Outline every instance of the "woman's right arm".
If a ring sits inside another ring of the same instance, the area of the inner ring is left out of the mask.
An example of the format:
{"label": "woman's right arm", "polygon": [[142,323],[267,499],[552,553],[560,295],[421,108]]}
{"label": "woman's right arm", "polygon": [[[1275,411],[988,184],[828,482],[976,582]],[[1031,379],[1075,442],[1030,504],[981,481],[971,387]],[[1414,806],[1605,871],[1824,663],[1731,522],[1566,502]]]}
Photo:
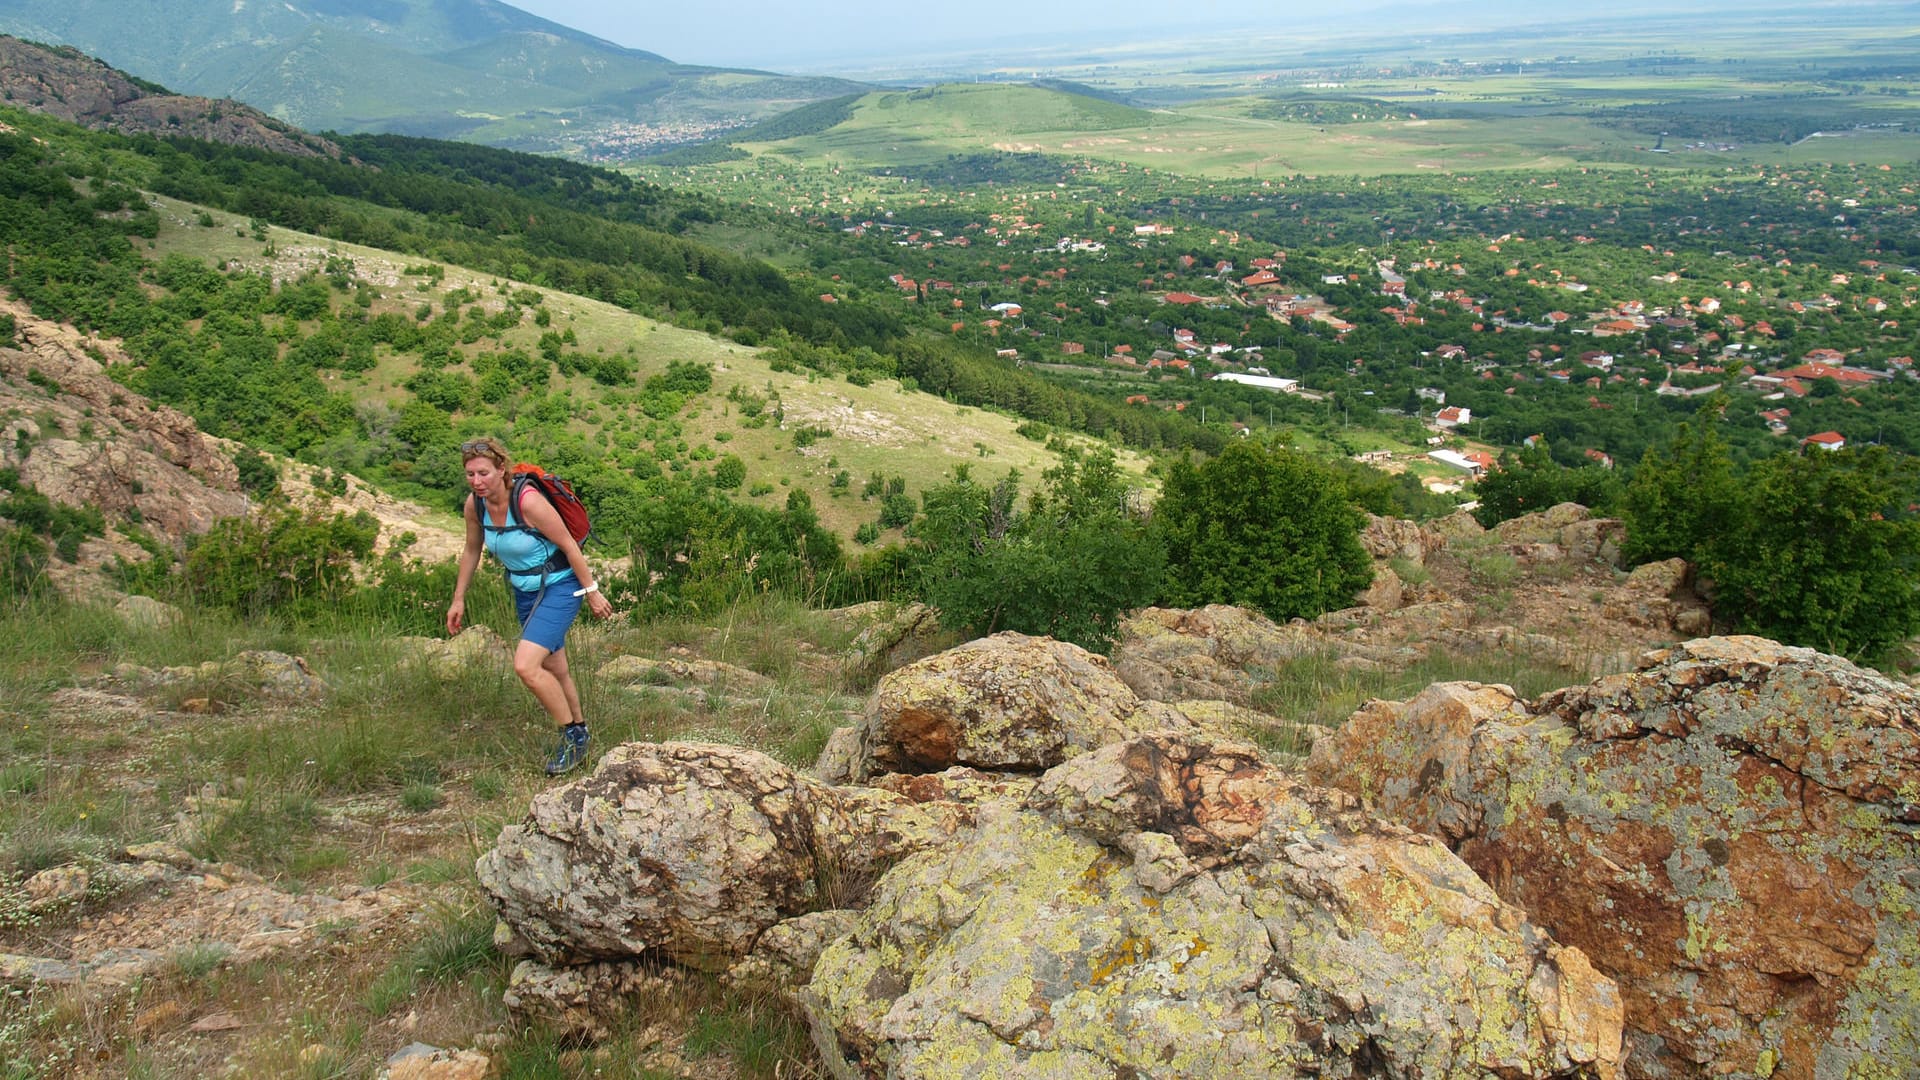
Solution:
{"label": "woman's right arm", "polygon": [[446,627],[449,635],[457,635],[462,628],[464,613],[464,597],[479,562],[482,545],[482,529],[476,513],[474,497],[470,496],[465,502],[464,514],[465,522],[465,543],[459,564],[454,594],[446,616]]}

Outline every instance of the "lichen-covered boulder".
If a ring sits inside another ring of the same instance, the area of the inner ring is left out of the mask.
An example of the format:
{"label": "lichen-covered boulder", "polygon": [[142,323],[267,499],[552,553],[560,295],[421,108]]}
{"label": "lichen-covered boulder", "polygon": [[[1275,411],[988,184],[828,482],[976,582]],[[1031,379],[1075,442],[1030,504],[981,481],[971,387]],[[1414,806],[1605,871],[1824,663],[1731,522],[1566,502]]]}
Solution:
{"label": "lichen-covered boulder", "polygon": [[1434,688],[1404,706],[1372,705],[1316,750],[1311,776],[1367,795],[1384,812],[1444,836],[1501,895],[1562,942],[1579,947],[1621,985],[1627,1007],[1630,1076],[1661,1078],[1731,1074],[1797,1078],[1920,1076],[1920,834],[1920,693],[1844,660],[1755,638],[1706,638],[1650,655],[1645,668],[1523,702],[1485,686],[1467,696]]}
{"label": "lichen-covered boulder", "polygon": [[1211,605],[1196,609],[1146,608],[1123,620],[1113,654],[1112,667],[1140,697],[1172,703],[1187,699],[1219,699],[1245,701],[1254,687],[1249,671],[1274,669],[1295,658],[1326,650],[1329,643],[1304,625],[1281,626],[1257,612],[1224,605]]}
{"label": "lichen-covered boulder", "polygon": [[857,635],[844,654],[841,664],[842,679],[850,686],[867,687],[888,672],[938,652],[943,643],[950,644],[955,635],[940,628],[937,611],[921,603],[897,604],[877,601],[835,610],[828,615],[842,625],[859,628]]}
{"label": "lichen-covered boulder", "polygon": [[478,878],[507,925],[544,964],[561,965],[655,954],[698,969],[722,970],[749,951],[766,928],[809,911],[846,906],[893,859],[944,839],[965,823],[970,811],[953,803],[918,804],[887,791],[829,788],[756,751],[723,745],[668,743],[618,745],[604,757],[590,776],[539,794],[522,823],[503,828],[495,847],[477,861]]}
{"label": "lichen-covered boulder", "polygon": [[936,772],[956,765],[996,771],[1041,771],[1080,753],[1123,739],[1144,730],[1190,725],[1180,714],[1163,706],[1149,707],[1113,671],[1105,659],[1072,644],[1006,631],[951,649],[888,674],[876,687],[867,706],[861,742],[867,759],[855,778],[886,772]]}
{"label": "lichen-covered boulder", "polygon": [[1305,773],[1310,782],[1351,791],[1417,831],[1432,834],[1455,844],[1475,832],[1483,822],[1480,804],[1462,797],[1456,784],[1469,767],[1474,736],[1490,721],[1526,722],[1525,706],[1510,687],[1467,682],[1433,683],[1407,702],[1369,700],[1340,729],[1315,740]]}
{"label": "lichen-covered boulder", "polygon": [[1496,896],[1437,841],[1358,815],[1338,793],[1299,787],[1247,745],[1157,732],[1082,755],[1048,772],[1025,808],[988,803],[959,842],[913,855],[886,874],[852,931],[826,947],[802,996],[824,1055],[837,1076],[897,1078],[1326,1077],[1397,1076],[1611,1077],[1620,1049],[1619,995],[1577,950],[1559,947]]}

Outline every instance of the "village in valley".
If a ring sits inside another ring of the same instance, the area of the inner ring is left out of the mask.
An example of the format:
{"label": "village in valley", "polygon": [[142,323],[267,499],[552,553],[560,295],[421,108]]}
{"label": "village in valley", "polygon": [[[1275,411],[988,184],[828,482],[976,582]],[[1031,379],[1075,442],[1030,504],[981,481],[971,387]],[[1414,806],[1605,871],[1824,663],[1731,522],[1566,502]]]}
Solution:
{"label": "village in valley", "polygon": [[[929,332],[979,342],[1005,361],[1145,409],[1180,411],[1231,433],[1278,427],[1387,469],[1415,468],[1431,489],[1456,493],[1508,451],[1546,440],[1564,465],[1632,464],[1660,434],[1714,400],[1736,442],[1759,455],[1790,441],[1829,448],[1867,442],[1920,451],[1920,426],[1901,405],[1914,397],[1912,309],[1920,293],[1910,237],[1917,203],[1914,169],[1882,165],[1752,169],[1680,176],[1643,169],[1574,169],[1567,174],[1194,181],[1092,160],[1046,167],[981,166],[965,188],[938,178],[744,165],[673,171],[673,181],[765,208],[799,232],[836,236],[832,257],[814,256],[823,304],[858,298],[896,305]],[[1661,243],[1635,242],[1658,227]],[[1782,210],[1763,220],[1756,203]]]}

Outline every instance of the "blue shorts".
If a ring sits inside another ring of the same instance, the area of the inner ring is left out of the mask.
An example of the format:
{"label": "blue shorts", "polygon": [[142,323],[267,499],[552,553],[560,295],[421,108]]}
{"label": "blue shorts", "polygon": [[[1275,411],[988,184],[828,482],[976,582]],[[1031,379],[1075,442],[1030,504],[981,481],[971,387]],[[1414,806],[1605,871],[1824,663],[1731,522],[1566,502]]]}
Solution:
{"label": "blue shorts", "polygon": [[566,634],[576,618],[584,598],[573,595],[578,586],[578,579],[570,576],[547,585],[543,592],[512,589],[518,618],[523,628],[522,640],[530,641],[552,652],[560,652],[564,647]]}

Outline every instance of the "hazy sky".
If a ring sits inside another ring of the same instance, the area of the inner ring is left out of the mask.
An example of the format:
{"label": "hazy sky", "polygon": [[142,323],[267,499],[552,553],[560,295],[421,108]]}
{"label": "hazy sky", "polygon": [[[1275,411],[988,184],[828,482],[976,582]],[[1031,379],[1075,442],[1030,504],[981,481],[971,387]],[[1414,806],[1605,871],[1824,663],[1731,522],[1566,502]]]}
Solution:
{"label": "hazy sky", "polygon": [[1210,0],[1189,0],[1174,6],[1158,0],[974,0],[961,4],[882,2],[878,0],[835,0],[809,3],[792,0],[738,0],[636,4],[629,0],[504,0],[515,7],[627,47],[654,52],[679,62],[720,66],[753,66],[783,71],[831,69],[833,60],[874,56],[892,50],[921,55],[952,44],[975,50],[1003,41],[1012,52],[1051,43],[1066,34],[1085,34],[1090,27],[1117,31],[1167,25],[1171,14],[1194,25],[1245,17],[1245,4]]}

